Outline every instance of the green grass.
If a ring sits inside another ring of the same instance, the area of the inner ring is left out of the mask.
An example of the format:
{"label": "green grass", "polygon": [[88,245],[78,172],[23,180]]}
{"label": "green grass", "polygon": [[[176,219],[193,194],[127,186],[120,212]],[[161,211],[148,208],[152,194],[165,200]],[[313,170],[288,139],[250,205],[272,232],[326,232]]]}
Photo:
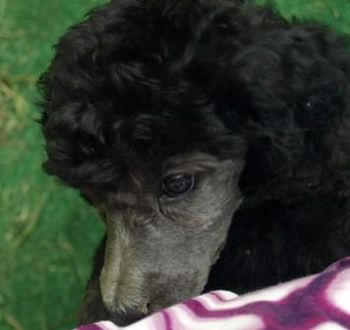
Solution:
{"label": "green grass", "polygon": [[[102,234],[102,230],[95,211],[85,205],[74,191],[58,185],[53,179],[44,175],[41,170],[41,163],[45,157],[42,146],[43,142],[38,125],[34,122],[39,116],[35,103],[39,99],[34,86],[39,75],[47,66],[52,55],[52,46],[69,25],[79,20],[88,9],[103,2],[102,0],[76,0],[72,1],[52,0],[0,0],[0,192],[0,330],[15,329],[68,329],[74,326],[75,313],[81,300],[83,289],[89,273],[89,261],[96,245]],[[259,4],[269,2],[287,17],[313,18],[346,33],[350,33],[350,3],[346,0],[285,0],[273,1],[259,0]]]}
{"label": "green grass", "polygon": [[1,191],[0,208],[0,329],[68,329],[73,327],[76,309],[79,304],[89,271],[89,261],[102,231],[94,211],[84,205],[75,192],[57,185],[52,178],[45,176],[40,169],[44,155],[42,147],[43,143],[38,126],[35,122],[39,115],[35,103],[38,99],[35,88],[36,79],[48,64],[52,53],[52,46],[68,26],[81,18],[84,12],[102,1],[92,0],[65,2],[58,0],[37,0],[9,1],[0,0],[0,187]]}

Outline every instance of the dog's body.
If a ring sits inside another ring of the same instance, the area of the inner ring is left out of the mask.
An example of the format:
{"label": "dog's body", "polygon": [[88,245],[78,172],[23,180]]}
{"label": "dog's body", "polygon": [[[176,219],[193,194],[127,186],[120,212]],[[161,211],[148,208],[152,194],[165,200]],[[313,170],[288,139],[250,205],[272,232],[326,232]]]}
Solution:
{"label": "dog's body", "polygon": [[[58,44],[56,57],[41,81],[44,96],[42,125],[47,142],[48,159],[46,170],[82,192],[83,196],[99,208],[106,220],[107,234],[99,249],[79,323],[109,318],[123,325],[153,311],[206,290],[225,289],[245,292],[318,271],[337,259],[350,254],[349,184],[350,180],[350,105],[349,98],[350,58],[344,40],[323,28],[313,24],[288,23],[269,10],[244,7],[235,0],[119,0],[106,5],[91,14],[89,18],[69,31]],[[212,268],[227,236],[226,244],[217,263]]]}

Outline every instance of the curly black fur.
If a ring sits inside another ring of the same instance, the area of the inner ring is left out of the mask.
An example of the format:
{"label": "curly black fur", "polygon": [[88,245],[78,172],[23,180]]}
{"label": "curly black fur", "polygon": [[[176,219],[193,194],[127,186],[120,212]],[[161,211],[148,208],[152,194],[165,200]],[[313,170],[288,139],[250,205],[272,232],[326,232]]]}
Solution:
{"label": "curly black fur", "polygon": [[48,159],[45,164],[45,171],[60,178],[63,182],[84,192],[87,188],[102,191],[110,190],[127,165],[138,164],[158,157],[199,150],[227,160],[243,154],[246,164],[239,184],[246,200],[234,217],[226,247],[210,274],[206,290],[227,288],[244,292],[318,271],[335,260],[350,254],[349,186],[350,182],[350,103],[349,99],[350,57],[346,49],[347,41],[321,26],[311,23],[288,22],[269,10],[244,6],[233,0],[119,0],[106,5],[92,12],[85,21],[70,29],[58,43],[54,60],[40,82],[43,98],[42,128],[47,142]]}

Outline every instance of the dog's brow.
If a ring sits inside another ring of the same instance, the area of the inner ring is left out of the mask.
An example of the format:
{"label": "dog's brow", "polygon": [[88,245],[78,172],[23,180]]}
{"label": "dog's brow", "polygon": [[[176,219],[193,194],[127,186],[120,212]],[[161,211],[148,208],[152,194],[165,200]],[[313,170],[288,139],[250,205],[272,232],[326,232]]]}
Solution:
{"label": "dog's brow", "polygon": [[169,175],[173,173],[186,172],[194,173],[195,172],[199,172],[216,168],[219,164],[219,160],[212,155],[200,152],[195,152],[193,153],[174,156],[166,160],[164,164],[163,169],[164,176]]}

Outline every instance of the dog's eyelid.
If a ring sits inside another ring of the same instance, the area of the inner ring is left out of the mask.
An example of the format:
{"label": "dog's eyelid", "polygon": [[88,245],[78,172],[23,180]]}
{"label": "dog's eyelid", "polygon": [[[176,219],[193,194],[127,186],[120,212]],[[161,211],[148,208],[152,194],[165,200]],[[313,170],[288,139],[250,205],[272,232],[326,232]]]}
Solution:
{"label": "dog's eyelid", "polygon": [[161,174],[161,180],[162,180],[168,177],[173,176],[179,175],[182,174],[186,174],[195,176],[197,172],[185,169],[181,168],[183,169],[170,169]]}

